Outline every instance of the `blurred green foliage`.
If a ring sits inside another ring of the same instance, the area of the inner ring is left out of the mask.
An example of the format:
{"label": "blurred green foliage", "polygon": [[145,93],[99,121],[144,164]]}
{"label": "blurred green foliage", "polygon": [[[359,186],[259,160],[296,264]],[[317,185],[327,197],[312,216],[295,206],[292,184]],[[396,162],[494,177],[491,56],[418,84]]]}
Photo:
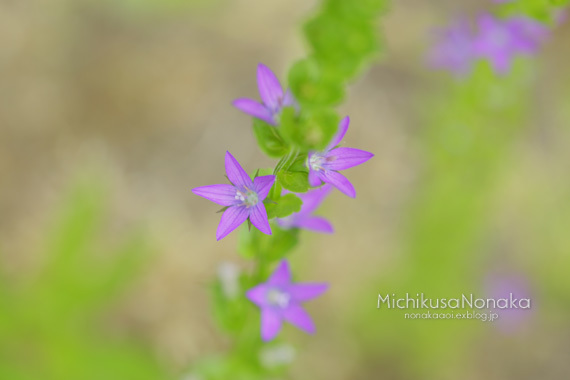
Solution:
{"label": "blurred green foliage", "polygon": [[40,271],[34,278],[18,286],[6,278],[2,278],[0,291],[0,378],[14,380],[41,379],[52,380],[148,379],[153,380],[170,378],[165,371],[142,345],[116,338],[106,333],[103,323],[104,311],[110,304],[133,279],[150,256],[146,239],[139,235],[124,238],[116,247],[110,248],[98,234],[107,221],[105,217],[105,194],[96,182],[76,186],[68,197],[61,216],[50,234],[44,252],[37,252],[44,261]]}
{"label": "blurred green foliage", "polygon": [[506,4],[501,4],[500,12],[508,15],[525,15],[541,21],[553,24],[557,24],[559,15],[556,11],[569,4],[570,0],[519,0],[505,3]]}
{"label": "blurred green foliage", "polygon": [[[470,77],[462,81],[450,80],[438,95],[425,102],[423,110],[425,125],[416,141],[422,158],[422,175],[412,197],[401,236],[403,247],[401,265],[384,278],[366,287],[376,289],[381,295],[396,292],[397,297],[423,293],[430,298],[448,298],[461,294],[478,293],[484,283],[489,257],[481,254],[482,248],[489,236],[489,225],[494,211],[492,206],[506,173],[512,168],[509,159],[527,129],[532,101],[532,87],[535,83],[534,69],[528,59],[519,59],[507,76],[496,76],[486,62],[481,62]],[[442,379],[449,373],[460,373],[462,366],[468,366],[470,343],[486,326],[479,321],[446,320],[444,324],[431,320],[406,320],[402,310],[364,310],[356,307],[354,329],[362,341],[367,342],[363,351],[367,353],[363,361],[373,361],[375,356],[408,358],[404,377],[431,379]],[[359,304],[371,303],[358,299]]]}
{"label": "blurred green foliage", "polygon": [[248,231],[244,228],[240,238],[240,242],[237,250],[246,258],[260,260],[261,273],[265,275],[269,275],[266,265],[272,264],[286,256],[297,244],[299,231],[296,229],[286,230],[282,229],[275,225],[271,225],[273,234],[270,236],[263,234],[256,229]]}

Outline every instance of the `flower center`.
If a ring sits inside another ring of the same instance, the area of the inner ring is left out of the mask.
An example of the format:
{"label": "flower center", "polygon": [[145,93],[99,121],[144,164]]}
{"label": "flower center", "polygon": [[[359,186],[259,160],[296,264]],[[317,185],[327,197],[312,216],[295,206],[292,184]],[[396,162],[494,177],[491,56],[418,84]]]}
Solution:
{"label": "flower center", "polygon": [[312,154],[309,160],[309,167],[313,170],[317,171],[321,171],[323,170],[323,166],[322,166],[325,160],[323,156],[318,153],[313,153],[315,154]]}
{"label": "flower center", "polygon": [[259,201],[258,193],[254,191],[246,188],[245,191],[237,190],[236,192],[235,199],[241,202],[248,207],[251,207],[257,205]]}
{"label": "flower center", "polygon": [[288,307],[290,302],[290,298],[291,298],[289,294],[280,290],[281,289],[273,288],[268,291],[267,295],[267,299],[268,303],[272,306],[275,306],[283,309]]}

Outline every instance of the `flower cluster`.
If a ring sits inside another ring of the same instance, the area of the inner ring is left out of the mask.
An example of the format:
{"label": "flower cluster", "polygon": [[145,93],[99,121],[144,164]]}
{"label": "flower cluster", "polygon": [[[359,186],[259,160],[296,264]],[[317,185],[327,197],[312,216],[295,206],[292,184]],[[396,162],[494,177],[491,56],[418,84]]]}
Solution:
{"label": "flower cluster", "polygon": [[[299,181],[304,182],[306,192],[296,192],[297,188],[281,184],[279,175],[283,160],[287,161],[289,154],[282,159],[272,174],[250,177],[230,152],[226,152],[225,161],[226,176],[230,183],[205,186],[192,189],[193,193],[223,206],[223,213],[217,229],[216,239],[221,240],[246,221],[264,234],[272,235],[271,219],[275,218],[275,225],[282,230],[304,229],[322,233],[333,233],[333,227],[327,220],[313,213],[334,188],[354,199],[357,194],[350,181],[340,172],[368,161],[374,154],[362,150],[340,146],[349,128],[350,119],[346,117],[341,120],[336,133],[323,150],[305,150],[301,156],[296,153],[295,159],[299,160],[301,167],[295,174],[302,177]],[[255,286],[246,293],[247,298],[261,309],[261,336],[264,341],[272,340],[280,331],[283,321],[288,322],[306,332],[312,333],[316,330],[311,319],[300,304],[320,295],[328,288],[327,284],[293,284],[288,261],[282,260],[266,282]],[[258,64],[257,81],[261,102],[245,98],[236,99],[233,103],[235,107],[267,124],[269,128],[278,133],[283,112],[290,106],[298,116],[301,109],[290,91],[284,90],[274,73],[266,65]],[[280,204],[285,198],[297,205],[284,211],[284,206]],[[291,147],[291,152],[297,152],[297,147]]]}
{"label": "flower cluster", "polygon": [[516,16],[505,19],[499,19],[490,14],[486,13],[478,17],[475,29],[470,25],[469,21],[462,19],[456,21],[447,28],[437,32],[437,42],[433,47],[429,56],[429,63],[436,68],[448,70],[459,76],[465,75],[469,73],[474,63],[479,60],[487,60],[497,74],[505,74],[510,70],[513,60],[520,55],[532,55],[538,50],[549,35],[549,30],[545,25],[533,19],[522,16]]}
{"label": "flower cluster", "polygon": [[[192,190],[196,194],[225,207],[216,235],[217,240],[222,239],[247,220],[262,232],[268,235],[272,234],[264,202],[276,179],[274,175],[257,177],[252,180],[232,155],[227,151],[225,162],[226,175],[231,184],[222,184],[199,187]],[[357,195],[354,187],[346,177],[338,172],[361,164],[373,157],[372,153],[357,149],[338,146],[343,139],[348,129],[350,121],[347,116],[340,122],[338,131],[326,148],[322,151],[312,151],[308,153],[306,165],[308,170],[308,181],[311,186],[317,188],[324,182],[335,187],[343,193],[353,198]],[[288,89],[285,93],[275,74],[266,66],[260,63],[257,72],[257,81],[262,104],[250,99],[239,99],[234,102],[234,106],[254,117],[261,119],[272,125],[277,125],[280,114],[284,107],[296,105],[296,103]],[[316,207],[306,205],[303,210],[289,219],[278,221],[282,226],[304,228],[326,232],[331,232],[333,227],[319,219],[311,219],[307,222],[306,214],[312,212]],[[318,203],[322,202],[322,197],[327,195],[329,191],[322,191]]]}

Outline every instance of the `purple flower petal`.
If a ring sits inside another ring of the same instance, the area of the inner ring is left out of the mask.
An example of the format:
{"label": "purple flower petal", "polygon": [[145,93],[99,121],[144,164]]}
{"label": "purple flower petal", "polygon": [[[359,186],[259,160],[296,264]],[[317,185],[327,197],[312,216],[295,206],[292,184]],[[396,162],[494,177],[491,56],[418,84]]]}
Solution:
{"label": "purple flower petal", "polygon": [[356,192],[353,186],[348,179],[341,174],[335,171],[329,170],[323,173],[322,178],[325,182],[330,183],[343,193],[350,197],[354,198],[356,196]]}
{"label": "purple flower petal", "polygon": [[287,107],[294,106],[292,107],[298,108],[298,105],[289,88],[288,90],[286,91],[282,101],[282,107]]}
{"label": "purple flower petal", "polygon": [[282,260],[267,281],[249,290],[246,294],[248,299],[259,306],[261,310],[261,336],[264,341],[268,341],[274,338],[279,332],[282,325],[282,321],[286,321],[303,330],[309,333],[315,333],[315,328],[314,323],[306,311],[298,303],[315,298],[324,292],[327,288],[328,284],[291,284],[291,274],[287,260]]}
{"label": "purple flower petal", "polygon": [[287,290],[293,300],[300,302],[308,301],[321,295],[329,288],[328,284],[293,284],[288,286]]}
{"label": "purple flower petal", "polygon": [[260,307],[267,304],[267,293],[268,289],[267,285],[263,284],[261,284],[247,291],[246,296],[248,299]]}
{"label": "purple flower petal", "polygon": [[293,224],[296,227],[321,233],[326,233],[330,234],[334,232],[333,227],[329,221],[322,217],[316,216],[303,216],[296,219]]}
{"label": "purple flower petal", "polygon": [[331,184],[327,184],[319,188],[312,189],[306,193],[298,194],[303,203],[300,211],[292,214],[284,218],[280,218],[276,219],[277,223],[283,228],[287,229],[295,227],[322,233],[333,233],[333,226],[325,219],[321,217],[312,216],[311,214],[322,202],[326,197],[334,188]]}
{"label": "purple flower petal", "polygon": [[268,307],[261,308],[261,336],[264,341],[269,341],[275,338],[280,331],[282,326],[281,318],[277,312],[272,309]]}
{"label": "purple flower petal", "polygon": [[272,235],[271,229],[269,225],[267,213],[264,205],[261,201],[257,204],[249,209],[249,217],[252,224],[256,227],[263,233],[268,235]]}
{"label": "purple flower petal", "polygon": [[311,318],[307,312],[299,305],[290,305],[287,309],[283,310],[283,319],[302,330],[312,335],[315,331],[315,326]]}
{"label": "purple flower petal", "polygon": [[257,77],[258,87],[261,99],[270,110],[275,111],[280,107],[280,102],[283,97],[283,90],[275,74],[266,66],[260,63],[258,66]]}
{"label": "purple flower petal", "polygon": [[303,202],[301,209],[298,214],[309,214],[316,210],[322,202],[328,195],[333,190],[333,186],[327,184],[319,188],[312,189],[306,193],[302,193],[297,195]]}
{"label": "purple flower petal", "polygon": [[240,225],[247,219],[249,212],[246,207],[238,206],[231,206],[223,213],[217,230],[216,237],[218,241],[226,236]]}
{"label": "purple flower petal", "polygon": [[443,69],[451,71],[457,76],[462,76],[467,74],[471,69],[474,58],[474,37],[468,21],[462,18],[444,29],[439,30],[435,33],[436,41],[429,54],[428,59],[428,64],[437,69]]}
{"label": "purple flower petal", "polygon": [[311,186],[314,187],[321,185],[322,181],[319,175],[315,170],[311,169],[309,169],[308,181]]}
{"label": "purple flower petal", "polygon": [[508,55],[504,54],[498,54],[498,53],[493,56],[495,57],[490,58],[491,64],[495,72],[499,74],[505,74],[509,72],[511,65],[511,59]]}
{"label": "purple flower petal", "polygon": [[232,184],[242,190],[245,188],[252,188],[252,182],[250,177],[240,165],[236,159],[228,152],[226,152],[225,163],[226,174]]}
{"label": "purple flower petal", "polygon": [[230,206],[236,203],[236,189],[234,186],[227,184],[219,184],[217,185],[212,185],[194,188],[192,192],[197,195],[205,198],[220,205],[225,206]]}
{"label": "purple flower petal", "polygon": [[253,184],[254,188],[258,195],[258,200],[262,201],[266,198],[272,186],[275,181],[275,175],[269,175],[265,176],[261,176],[254,178]]}
{"label": "purple flower petal", "polygon": [[532,54],[536,52],[540,46],[549,36],[549,31],[547,27],[539,22],[530,18],[521,16],[511,18],[506,21],[508,27],[516,37],[516,47],[521,53]]}
{"label": "purple flower petal", "polygon": [[520,18],[503,20],[496,18],[489,14],[482,14],[478,20],[478,24],[480,32],[475,41],[476,55],[489,61],[496,72],[500,74],[504,74],[510,70],[512,60],[516,57],[517,54],[533,52],[538,46],[531,31],[525,31],[526,26]]}
{"label": "purple flower petal", "polygon": [[342,147],[331,150],[327,155],[326,169],[335,170],[342,170],[350,168],[361,164],[367,161],[374,156],[372,153],[358,149]]}
{"label": "purple flower petal", "polygon": [[339,124],[337,133],[336,134],[333,138],[332,140],[327,147],[326,150],[329,150],[340,144],[345,135],[348,130],[350,122],[350,118],[347,116],[341,120]]}
{"label": "purple flower petal", "polygon": [[498,22],[497,21],[492,15],[488,13],[483,13],[485,14],[480,15],[478,19],[478,24],[481,30],[487,30],[496,28],[498,26]]}
{"label": "purple flower petal", "polygon": [[267,279],[267,284],[274,286],[283,286],[289,284],[291,281],[291,274],[288,262],[287,260],[282,260],[278,266],[268,280]]}
{"label": "purple flower petal", "polygon": [[253,100],[245,98],[241,98],[233,101],[234,106],[247,114],[260,119],[272,125],[276,125],[277,124],[270,110],[263,105]]}

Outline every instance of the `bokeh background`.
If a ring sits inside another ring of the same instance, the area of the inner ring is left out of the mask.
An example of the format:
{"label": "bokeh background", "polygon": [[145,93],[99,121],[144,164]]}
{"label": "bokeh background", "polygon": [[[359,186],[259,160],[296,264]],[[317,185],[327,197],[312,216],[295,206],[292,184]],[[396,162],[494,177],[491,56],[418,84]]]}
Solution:
{"label": "bokeh background", "polygon": [[[319,1],[191,0],[0,0],[0,379],[139,379],[192,378],[192,365],[205,356],[225,352],[230,344],[211,319],[210,286],[223,262],[233,262],[246,271],[251,266],[236,253],[238,233],[216,243],[215,232],[219,217],[214,206],[189,192],[194,187],[223,181],[223,156],[227,149],[250,171],[276,164],[256,149],[249,118],[230,106],[235,97],[257,97],[255,70],[258,61],[270,66],[283,80],[292,62],[306,54],[299,26],[315,9]],[[485,221],[466,251],[456,252],[457,260],[447,261],[446,273],[469,273],[468,279],[450,281],[455,291],[483,292],[493,278],[514,279],[533,297],[533,310],[520,322],[507,326],[473,321],[422,323],[376,309],[377,294],[430,289],[430,283],[401,283],[401,275],[416,264],[407,252],[407,230],[412,223],[426,173],[426,124],[437,124],[429,114],[433,103],[445,107],[446,88],[454,85],[448,74],[433,72],[425,64],[425,53],[433,40],[431,31],[461,13],[473,14],[492,5],[477,1],[435,1],[401,0],[392,3],[379,28],[385,47],[379,60],[351,86],[347,102],[339,108],[352,119],[348,145],[374,152],[377,157],[347,174],[359,192],[356,201],[334,192],[320,211],[336,226],[334,236],[303,234],[303,243],[290,258],[301,279],[331,282],[329,293],[308,307],[320,331],[311,338],[289,327],[283,332],[297,349],[289,378],[300,379],[499,379],[564,379],[570,371],[570,281],[567,274],[570,267],[570,128],[570,27],[561,24],[530,67],[524,91],[529,101],[518,110],[524,123],[492,166],[497,168],[485,201],[476,204],[478,217]],[[438,277],[436,261],[424,281]]]}

